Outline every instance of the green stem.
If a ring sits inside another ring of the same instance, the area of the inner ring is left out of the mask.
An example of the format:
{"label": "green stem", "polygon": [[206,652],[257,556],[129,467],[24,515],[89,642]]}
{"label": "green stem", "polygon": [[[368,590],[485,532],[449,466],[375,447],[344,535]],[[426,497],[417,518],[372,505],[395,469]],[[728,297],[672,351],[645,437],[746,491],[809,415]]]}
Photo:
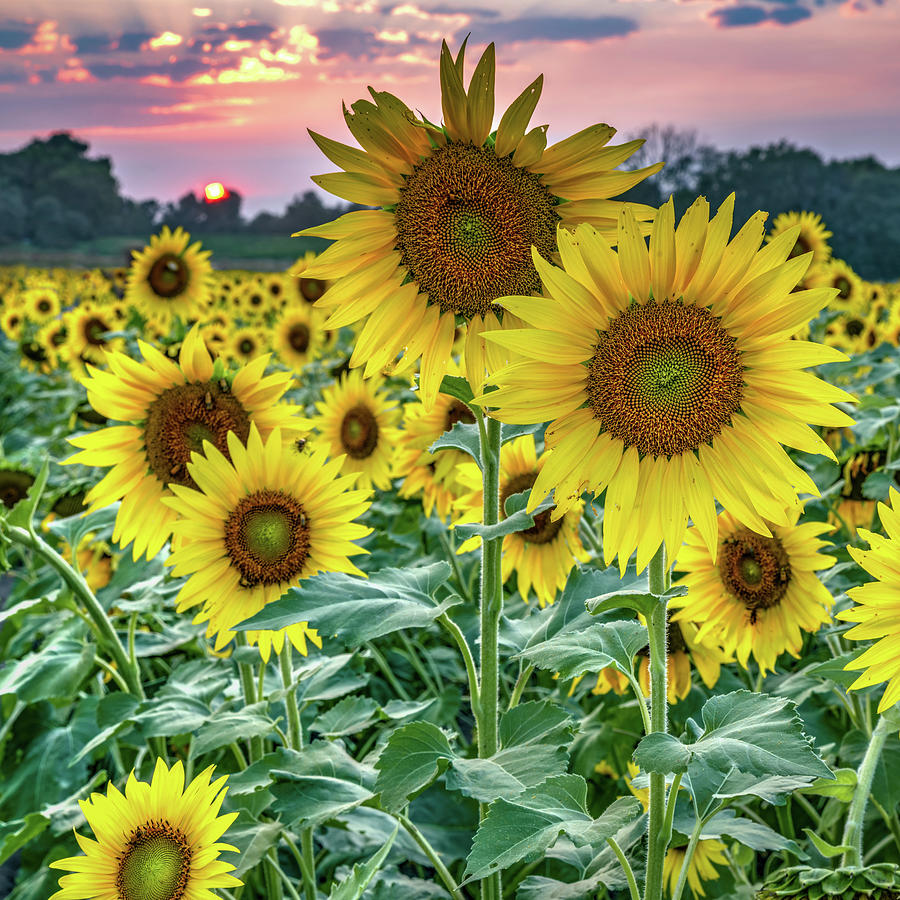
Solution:
{"label": "green stem", "polygon": [[[651,732],[667,733],[667,602],[659,599],[648,620],[650,687],[650,718]],[[650,772],[649,782],[648,853],[644,900],[662,900],[663,882],[663,862],[670,835],[665,834],[666,794],[665,774]],[[667,565],[664,546],[662,543],[649,564],[649,585],[651,594],[660,597],[665,593],[667,578]]]}
{"label": "green stem", "polygon": [[94,658],[94,663],[104,670],[116,683],[123,692],[129,692],[129,688],[122,675],[119,671],[95,653]]}
{"label": "green stem", "polygon": [[633,672],[625,674],[628,680],[636,697],[641,714],[645,734],[649,734],[652,729],[649,712],[644,694],[638,679],[634,676]]}
{"label": "green stem", "polygon": [[445,612],[437,620],[451,636],[459,649],[464,660],[469,683],[471,706],[477,720],[479,701],[479,688],[477,670],[471,649],[461,629]]}
{"label": "green stem", "polygon": [[[483,541],[482,556],[480,608],[481,641],[480,648],[480,701],[477,716],[479,757],[483,759],[493,756],[498,748],[499,642],[499,625],[502,612],[503,594],[501,567],[502,537]],[[486,427],[480,422],[482,475],[483,479],[483,526],[495,525],[500,517],[499,470],[501,438],[501,422],[488,417]],[[501,875],[496,871],[482,880],[482,900],[500,900],[502,893]],[[481,818],[487,814],[487,804],[481,804]]]}
{"label": "green stem", "polygon": [[268,863],[274,870],[280,878],[292,900],[302,900],[294,887],[289,877],[281,868],[274,857],[275,853],[271,852],[267,859]]}
{"label": "green stem", "polygon": [[433,679],[422,664],[414,647],[406,634],[401,630],[397,633],[406,651],[410,663],[421,679],[427,690],[434,696],[440,696],[440,691]]}
{"label": "green stem", "polygon": [[866,805],[870,792],[876,768],[889,732],[887,717],[883,716],[878,719],[877,724],[871,736],[869,744],[857,774],[857,783],[848,813],[841,843],[852,848],[844,853],[842,860],[842,866],[862,866],[863,825]]}
{"label": "green stem", "polygon": [[425,854],[454,900],[464,900],[457,883],[433,847],[412,821],[405,815],[399,813],[396,817],[403,827]]}
{"label": "green stem", "polygon": [[[250,706],[257,702],[255,682],[252,664],[239,662],[238,665],[245,705]],[[250,760],[251,764],[260,760],[263,755],[263,746],[262,737],[258,736],[250,739],[249,744]],[[235,640],[238,647],[244,647],[249,646],[244,632],[238,632]]]}
{"label": "green stem", "polygon": [[521,698],[522,694],[529,679],[534,670],[534,665],[529,664],[523,668],[520,672],[511,694],[508,706],[508,710],[512,709],[517,705]]}
{"label": "green stem", "polygon": [[302,856],[305,862],[304,883],[304,893],[307,900],[316,900],[317,895],[316,880],[317,882],[316,869],[316,864],[314,848],[312,828],[304,828],[301,833],[301,846]]}
{"label": "green stem", "polygon": [[446,557],[453,571],[454,578],[459,588],[461,596],[470,604],[474,602],[469,591],[459,566],[458,558],[454,546],[442,530],[439,534],[439,538]]}
{"label": "green stem", "polygon": [[372,658],[396,694],[408,702],[411,698],[408,692],[405,690],[396,677],[382,654],[372,642],[366,642],[366,646]]}
{"label": "green stem", "polygon": [[682,863],[678,878],[671,900],[680,900],[687,878],[691,861],[702,831],[703,825],[703,819],[697,818],[688,843]]}
{"label": "green stem", "polygon": [[891,813],[873,796],[870,800],[889,829],[890,834],[886,836],[886,840],[893,840],[898,849],[900,849],[900,824],[896,815]]}
{"label": "green stem", "polygon": [[[304,885],[304,893],[309,897],[310,884],[314,893],[315,891],[315,880],[306,860],[298,847],[287,831],[283,831],[282,836],[297,864],[301,872]],[[315,893],[311,894],[315,898]],[[313,867],[315,862],[313,859]]]}
{"label": "green stem", "polygon": [[80,572],[72,566],[38,535],[24,528],[7,524],[4,530],[11,540],[35,552],[60,576],[87,612],[98,642],[108,648],[130,692],[141,699],[145,698],[138,665],[130,659],[107,615]]}
{"label": "green stem", "polygon": [[632,868],[626,856],[614,838],[607,838],[607,843],[614,852],[622,867],[628,883],[629,891],[631,900],[640,900],[640,897],[634,873]]}

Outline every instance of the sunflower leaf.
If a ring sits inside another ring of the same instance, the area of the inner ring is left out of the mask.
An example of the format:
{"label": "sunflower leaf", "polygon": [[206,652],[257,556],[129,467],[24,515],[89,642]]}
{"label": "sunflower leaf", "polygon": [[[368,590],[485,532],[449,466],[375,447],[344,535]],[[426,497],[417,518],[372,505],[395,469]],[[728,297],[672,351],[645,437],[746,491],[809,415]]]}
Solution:
{"label": "sunflower leaf", "polygon": [[633,797],[618,799],[595,821],[586,810],[587,784],[581,776],[568,774],[552,777],[511,800],[499,799],[493,803],[476,833],[467,862],[465,883],[481,878],[521,861],[538,859],[565,832],[576,845],[601,844],[642,813],[640,803]]}
{"label": "sunflower leaf", "polygon": [[475,415],[481,415],[480,407],[472,406],[471,402],[474,396],[470,385],[467,378],[460,376],[444,375],[439,388],[439,392],[452,397],[456,399],[470,407]]}
{"label": "sunflower leaf", "polygon": [[590,599],[586,603],[587,610],[593,615],[613,610],[630,609],[640,613],[649,618],[653,610],[661,600],[668,600],[675,597],[686,596],[688,587],[682,586],[673,586],[658,597],[648,592],[637,593],[626,590],[615,591]]}
{"label": "sunflower leaf", "polygon": [[337,638],[349,646],[356,646],[399,630],[427,626],[449,608],[463,601],[453,593],[439,602],[433,598],[437,589],[447,581],[451,570],[448,563],[441,561],[427,565],[382,569],[365,579],[338,572],[328,572],[310,577],[250,618],[235,626],[238,631],[265,629],[278,630],[300,621],[307,621],[324,636]]}
{"label": "sunflower leaf", "polygon": [[430,453],[436,453],[443,449],[452,449],[461,450],[470,456],[481,469],[480,446],[480,439],[477,425],[457,421],[449,431],[443,433],[428,449]]}
{"label": "sunflower leaf", "polygon": [[198,755],[229,744],[240,739],[247,739],[268,734],[273,729],[273,722],[265,713],[268,703],[258,703],[242,708],[228,711],[216,710],[208,721],[194,733],[193,751]]}
{"label": "sunflower leaf", "polygon": [[357,695],[346,696],[325,712],[318,716],[310,726],[310,731],[318,733],[326,737],[338,737],[358,733],[366,728],[378,719],[378,704],[374,699]]}
{"label": "sunflower leaf", "polygon": [[525,649],[516,657],[526,659],[538,668],[551,669],[559,673],[560,679],[568,679],[589,673],[596,673],[607,667],[613,667],[626,674],[633,672],[633,659],[638,650],[647,645],[647,629],[637,621],[617,620],[609,622],[592,622],[587,628],[563,631],[548,639]]}
{"label": "sunflower leaf", "polygon": [[480,537],[484,540],[490,540],[525,530],[533,526],[535,516],[553,507],[552,499],[545,499],[530,513],[526,513],[524,508],[527,502],[528,492],[522,492],[508,498],[505,505],[509,513],[506,518],[493,525],[486,526],[479,524],[465,524],[456,526],[454,530],[459,539],[464,541],[474,536]]}
{"label": "sunflower leaf", "polygon": [[29,654],[0,670],[0,695],[13,694],[19,699],[29,703],[51,699],[72,698],[77,692],[81,683],[90,673],[94,667],[94,646],[68,637],[47,644],[38,652]]}
{"label": "sunflower leaf", "polygon": [[364,865],[355,865],[349,876],[334,886],[329,896],[329,900],[358,900],[383,864],[394,842],[399,828],[399,823],[388,839],[378,851]]}
{"label": "sunflower leaf", "polygon": [[382,807],[390,811],[402,809],[411,797],[417,794],[435,780],[451,760],[456,757],[445,734],[435,725],[425,722],[414,722],[399,728],[392,733],[375,764],[378,774],[375,786],[376,792],[381,794]]}
{"label": "sunflower leaf", "polygon": [[7,515],[6,519],[9,525],[21,527],[33,533],[33,517],[47,482],[49,471],[49,459],[45,459],[34,482],[28,490],[27,496],[17,503]]}

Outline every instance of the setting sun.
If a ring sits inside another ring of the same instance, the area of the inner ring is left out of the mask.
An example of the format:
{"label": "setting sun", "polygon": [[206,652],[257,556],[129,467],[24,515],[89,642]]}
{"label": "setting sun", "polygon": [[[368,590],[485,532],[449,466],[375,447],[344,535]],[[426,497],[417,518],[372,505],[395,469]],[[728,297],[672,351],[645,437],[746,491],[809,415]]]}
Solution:
{"label": "setting sun", "polygon": [[227,191],[221,182],[213,182],[207,184],[205,187],[205,197],[207,201],[212,202],[224,199],[227,195]]}

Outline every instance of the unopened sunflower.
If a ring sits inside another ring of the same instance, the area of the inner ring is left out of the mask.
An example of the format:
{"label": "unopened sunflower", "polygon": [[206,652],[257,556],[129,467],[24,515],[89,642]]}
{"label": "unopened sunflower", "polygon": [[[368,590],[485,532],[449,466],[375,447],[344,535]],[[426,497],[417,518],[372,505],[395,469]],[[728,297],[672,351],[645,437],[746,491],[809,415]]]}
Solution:
{"label": "unopened sunflower", "polygon": [[139,251],[133,251],[133,260],[128,275],[124,301],[136,307],[148,318],[160,323],[160,327],[167,330],[175,315],[187,322],[197,317],[207,302],[211,286],[211,266],[209,262],[210,251],[200,251],[200,241],[189,246],[190,234],[179,227],[172,231],[164,225],[160,233],[151,237],[150,244]]}
{"label": "unopened sunflower", "polygon": [[[195,452],[187,469],[197,489],[176,484],[163,502],[180,516],[174,527],[180,543],[167,561],[176,576],[190,575],[177,597],[178,612],[203,604],[194,622],[208,621],[207,636],[216,635],[215,650],[220,650],[234,635],[232,629],[306,577],[325,570],[362,574],[348,557],[365,552],[352,542],[367,535],[371,529],[352,521],[366,510],[365,491],[349,490],[355,478],[340,475],[341,458],[327,461],[323,452],[298,456],[285,446],[278,428],[264,441],[253,424],[245,447],[234,433],[228,435],[228,458],[206,441],[203,456]],[[317,643],[317,635],[303,623],[296,623]],[[258,639],[259,632],[247,632],[251,641]]]}
{"label": "unopened sunflower", "polygon": [[762,671],[774,670],[778,656],[784,652],[799,657],[804,632],[812,633],[831,620],[829,612],[834,600],[814,572],[834,566],[836,559],[819,552],[827,544],[818,537],[832,528],[827,522],[796,523],[800,511],[794,506],[787,526],[772,525],[770,537],[755,533],[726,512],[718,515],[718,546],[712,554],[697,529],[690,529],[675,564],[675,568],[685,573],[678,583],[688,587],[688,595],[670,600],[670,607],[680,610],[672,617],[675,622],[690,622],[698,627],[697,640],[713,640],[746,668],[751,653]]}
{"label": "unopened sunflower", "polygon": [[718,546],[715,501],[759,535],[772,536],[767,522],[788,525],[786,509],[795,503],[798,490],[818,495],[816,485],[788,456],[781,444],[835,458],[831,450],[807,424],[848,425],[853,420],[829,404],[854,398],[801,369],[847,357],[833,348],[791,339],[791,334],[828,302],[832,288],[789,293],[809,263],[809,254],[789,260],[797,231],[789,230],[760,250],[765,213],[755,214],[729,243],[734,197],[730,196],[710,222],[707,200],[698,198],[675,228],[673,202],[665,203],[654,220],[649,250],[629,209],[620,214],[617,252],[591,226],[579,226],[573,235],[559,230],[562,270],[534,255],[548,298],[504,297],[498,302],[532,327],[491,333],[488,338],[521,354],[525,361],[500,370],[492,379],[500,388],[475,399],[504,423],[533,423],[552,420],[545,433],[551,452],[533,487],[527,509],[532,510],[553,489],[556,519],[576,505],[585,489],[597,496],[604,492],[603,551],[608,563],[617,557],[623,571],[634,549],[641,571],[664,541],[671,559],[681,546],[690,516],[714,557]]}
{"label": "unopened sunflower", "polygon": [[185,786],[185,772],[180,760],[169,769],[161,758],[157,760],[151,783],[136,780],[133,770],[126,783],[124,795],[110,781],[106,794],[92,793],[89,801],[78,801],[96,840],[74,833],[84,855],[51,861],[50,867],[72,872],[59,878],[60,889],[49,900],[197,900],[214,897],[215,889],[239,887],[243,883],[229,873],[236,867],[219,859],[222,850],[238,852],[237,848],[219,841],[238,813],[218,814],[225,796],[227,775],[210,782],[214,766],[208,767]]}
{"label": "unopened sunflower", "polygon": [[373,486],[383,491],[389,488],[394,472],[394,460],[399,437],[398,427],[400,412],[396,405],[387,399],[384,380],[380,378],[364,379],[360,370],[355,370],[343,375],[339,382],[323,390],[321,400],[316,403],[318,415],[310,420],[312,427],[321,435],[317,442],[332,458],[341,457],[341,473],[356,475],[358,487],[370,490]]}
{"label": "unopened sunflower", "polygon": [[158,502],[170,493],[171,485],[194,486],[187,468],[191,452],[201,449],[205,440],[227,453],[229,432],[246,441],[253,423],[267,437],[277,425],[290,432],[304,430],[303,422],[295,417],[298,408],[278,402],[292,382],[289,373],[263,374],[269,357],[261,356],[235,374],[217,375],[211,358],[203,342],[197,326],[185,338],[177,365],[150,345],[139,342],[145,360],[142,364],[121,353],[108,353],[109,373],[90,366],[84,382],[92,408],[107,418],[127,423],[71,438],[70,442],[82,450],[64,462],[114,467],[87,495],[91,511],[121,500],[112,539],[123,547],[133,541],[133,557],[156,555],[170,535],[175,513]]}
{"label": "unopened sunflower", "polygon": [[860,529],[860,536],[870,544],[867,550],[850,546],[848,549],[854,560],[877,580],[849,590],[848,594],[856,605],[839,613],[835,616],[841,620],[858,623],[843,635],[852,640],[876,640],[874,644],[858,657],[844,667],[849,670],[865,670],[850,687],[858,689],[887,681],[887,686],[878,706],[879,714],[900,701],[900,592],[900,491],[890,487],[890,504],[878,503],[878,512],[886,536]]}
{"label": "unopened sunflower", "polygon": [[[585,562],[591,557],[583,548],[578,531],[583,509],[580,503],[570,507],[563,516],[553,518],[551,508],[535,515],[533,525],[526,529],[504,536],[501,574],[505,582],[516,572],[518,592],[527,603],[533,591],[541,607],[553,603],[558,592],[564,588],[569,574],[578,561]],[[544,463],[545,456],[537,457],[533,434],[526,434],[501,446],[499,483],[501,517],[505,519],[505,504],[507,499],[532,487]],[[483,495],[479,486],[460,501],[460,522],[481,522]],[[481,472],[474,463],[468,463],[460,472],[460,481],[473,487],[481,484]],[[480,545],[480,538],[473,537],[459,548],[460,554]]]}
{"label": "unopened sunflower", "polygon": [[[312,178],[321,187],[347,200],[381,209],[353,211],[330,223],[300,232],[336,241],[303,270],[306,277],[340,280],[317,301],[332,312],[327,325],[334,328],[366,318],[350,365],[367,364],[367,374],[379,370],[405,350],[408,366],[421,357],[421,384],[425,405],[431,407],[446,369],[458,317],[467,323],[466,358],[468,376],[478,388],[486,366],[481,331],[499,326],[497,299],[506,295],[541,293],[541,281],[532,259],[532,246],[543,260],[557,257],[557,224],[569,229],[579,222],[590,222],[612,238],[621,202],[610,200],[661,169],[662,163],[631,171],[615,171],[644,143],[640,140],[607,147],[616,129],[598,123],[547,148],[546,124],[527,130],[542,89],[542,75],[529,85],[502,116],[493,134],[495,61],[493,43],[487,47],[464,89],[464,44],[455,60],[444,42],[441,49],[440,72],[443,127],[419,118],[398,97],[369,88],[374,102],[360,100],[344,113],[347,125],[362,150],[309,132],[323,153],[344,171]],[[637,215],[647,220],[652,214],[650,207],[635,205]],[[493,346],[488,361],[505,359]]]}

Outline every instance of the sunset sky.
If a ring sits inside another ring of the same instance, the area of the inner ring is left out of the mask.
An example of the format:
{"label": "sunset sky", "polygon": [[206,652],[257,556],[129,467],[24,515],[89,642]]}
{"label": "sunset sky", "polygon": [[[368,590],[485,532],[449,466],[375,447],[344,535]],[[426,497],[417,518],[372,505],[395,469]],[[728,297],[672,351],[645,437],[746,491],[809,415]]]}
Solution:
{"label": "sunset sky", "polygon": [[90,142],[92,154],[110,154],[126,195],[170,200],[217,180],[243,193],[246,211],[281,210],[292,195],[310,189],[309,175],[333,170],[306,135],[307,127],[350,143],[340,107],[362,97],[368,84],[393,92],[435,121],[440,117],[437,61],[442,37],[454,48],[471,32],[468,75],[486,42],[497,42],[497,115],[541,71],[546,77],[534,124],[549,122],[551,142],[600,120],[629,136],[652,121],[697,131],[701,139],[723,147],[741,147],[787,138],[831,158],[873,154],[888,165],[900,165],[900,2],[893,0],[565,0],[540,3],[429,0],[395,3],[385,0],[203,0],[205,6],[171,0],[4,0],[0,4],[0,152],[63,128]]}

